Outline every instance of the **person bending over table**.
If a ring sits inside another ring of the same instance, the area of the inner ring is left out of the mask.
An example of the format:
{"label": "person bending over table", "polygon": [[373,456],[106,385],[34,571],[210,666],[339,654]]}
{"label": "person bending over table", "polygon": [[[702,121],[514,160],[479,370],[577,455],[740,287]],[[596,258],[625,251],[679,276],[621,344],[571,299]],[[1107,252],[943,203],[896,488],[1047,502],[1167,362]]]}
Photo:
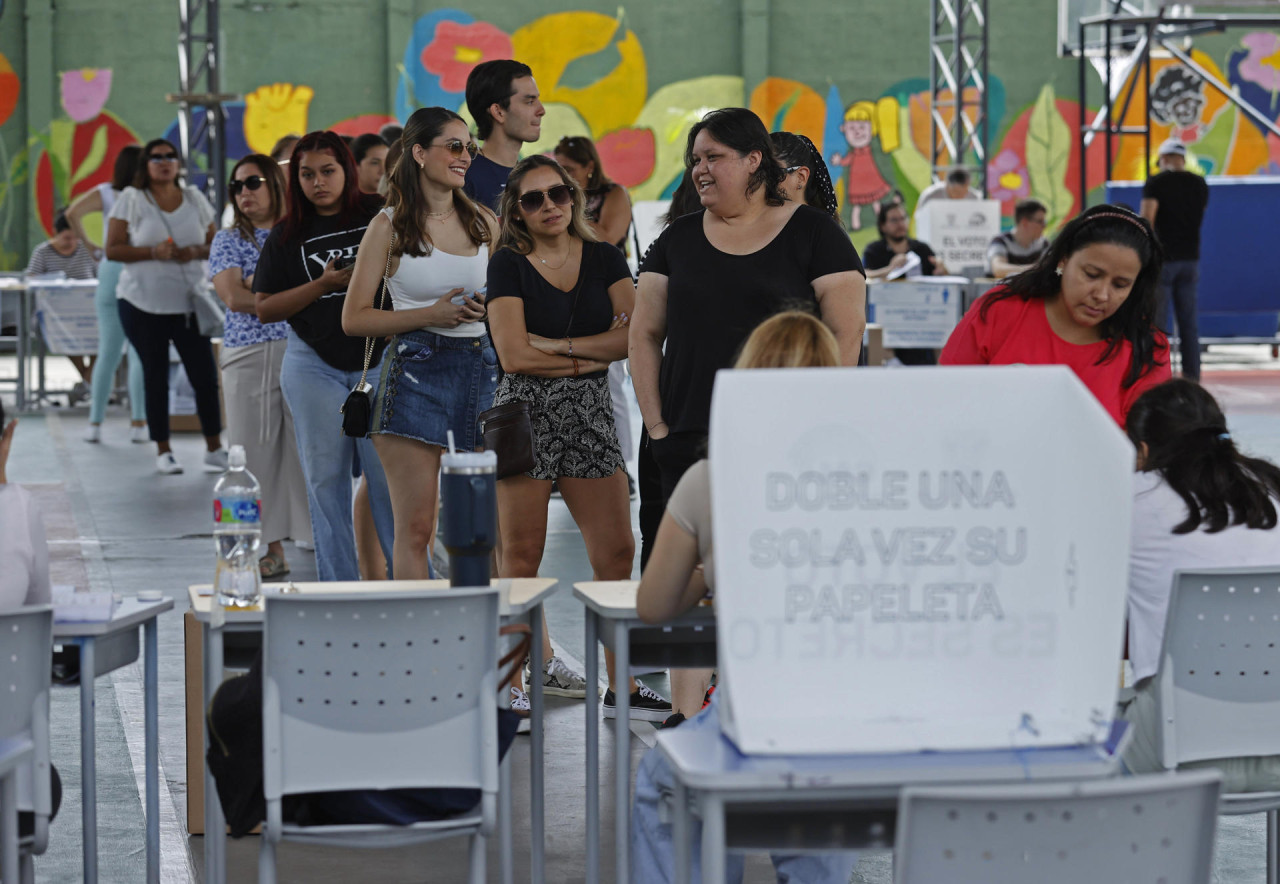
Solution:
{"label": "person bending over table", "polygon": [[1149,223],[1124,207],[1101,204],[1072,219],[1038,262],[1008,283],[985,294],[957,325],[943,350],[940,362],[945,365],[988,364],[1059,364],[1069,366],[1122,428],[1129,408],[1144,391],[1170,377],[1167,339],[1154,325],[1157,285],[1163,255]]}
{"label": "person bending over table", "polygon": [[[501,551],[501,577],[536,577],[546,541],[547,511],[553,479],[581,532],[596,581],[630,578],[634,553],[625,469],[617,437],[607,379],[608,365],[626,356],[626,319],[634,305],[634,286],[624,256],[614,245],[598,242],[585,219],[584,194],[562,167],[551,158],[536,154],[514,167],[501,198],[502,235],[488,268],[488,299],[491,328],[504,373],[494,398],[494,406],[523,401],[532,406],[535,465],[531,471],[499,480],[497,490]],[[546,693],[581,697],[594,688],[552,655],[548,635],[544,635]],[[643,687],[631,690],[632,716],[661,720],[671,709],[658,695]],[[513,685],[513,708],[527,708],[528,699]],[[617,708],[611,691],[606,693],[605,714]]]}
{"label": "person bending over table", "polygon": [[[642,577],[637,596],[637,612],[641,619],[652,624],[664,624],[701,603],[714,590],[710,464],[704,457],[685,471],[669,500],[650,562]],[[735,369],[815,367],[838,367],[842,360],[836,338],[823,323],[808,313],[790,310],[767,319],[747,338]],[[631,837],[633,879],[646,882],[670,882],[674,877],[671,823],[659,820],[660,796],[671,793],[674,783],[669,765],[656,749],[650,749],[638,766]],[[841,852],[802,856],[777,855],[773,857],[779,880],[803,881],[809,884],[847,884],[857,859],[857,853]],[[720,733],[718,695],[714,695],[701,713],[694,704],[679,707],[690,718],[678,726],[706,732],[710,740]],[[727,867],[727,882],[743,880],[743,857],[729,855]],[[691,882],[700,882],[700,851],[691,851]],[[690,836],[697,840],[701,824],[695,820]]]}
{"label": "person bending over table", "polygon": [[[1197,383],[1178,378],[1152,388],[1139,397],[1129,412],[1126,431],[1137,449],[1128,598],[1128,641],[1135,682],[1134,696],[1121,704],[1121,716],[1132,723],[1135,733],[1123,760],[1132,773],[1161,772],[1155,684],[1175,571],[1223,567],[1272,567],[1280,565],[1280,532],[1277,528],[1277,502],[1280,498],[1280,468],[1265,460],[1244,455],[1233,441],[1217,401]],[[1280,790],[1280,755],[1215,759],[1181,764],[1179,769],[1209,767],[1223,771],[1223,792]]]}

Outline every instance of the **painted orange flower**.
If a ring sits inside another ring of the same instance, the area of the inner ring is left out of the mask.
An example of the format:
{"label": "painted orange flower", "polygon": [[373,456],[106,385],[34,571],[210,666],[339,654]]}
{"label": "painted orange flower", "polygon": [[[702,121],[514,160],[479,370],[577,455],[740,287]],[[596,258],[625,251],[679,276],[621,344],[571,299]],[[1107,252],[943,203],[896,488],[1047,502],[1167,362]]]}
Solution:
{"label": "painted orange flower", "polygon": [[440,21],[433,40],[421,53],[421,63],[427,71],[440,77],[440,87],[451,94],[464,92],[468,75],[475,66],[485,61],[512,57],[512,39],[492,24],[480,22],[465,25],[450,21]]}

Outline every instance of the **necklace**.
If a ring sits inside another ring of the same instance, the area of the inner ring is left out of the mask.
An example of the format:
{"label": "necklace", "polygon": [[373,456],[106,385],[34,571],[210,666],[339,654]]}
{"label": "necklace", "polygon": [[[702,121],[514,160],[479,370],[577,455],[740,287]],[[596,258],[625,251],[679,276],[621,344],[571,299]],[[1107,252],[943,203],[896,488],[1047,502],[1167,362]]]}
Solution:
{"label": "necklace", "polygon": [[424,213],[427,218],[446,218],[453,214],[456,207],[451,206],[451,208],[443,212],[430,212]]}
{"label": "necklace", "polygon": [[541,264],[554,271],[563,268],[571,256],[573,248],[571,240],[568,249],[564,258],[558,265],[552,265],[548,263],[546,259],[534,253],[538,258]]}

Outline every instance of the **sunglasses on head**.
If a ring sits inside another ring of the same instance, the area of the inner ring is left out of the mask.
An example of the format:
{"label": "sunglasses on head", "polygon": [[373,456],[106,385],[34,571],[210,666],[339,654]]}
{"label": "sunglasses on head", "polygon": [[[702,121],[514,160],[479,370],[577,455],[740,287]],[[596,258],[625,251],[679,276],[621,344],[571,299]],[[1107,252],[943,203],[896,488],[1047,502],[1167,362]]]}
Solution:
{"label": "sunglasses on head", "polygon": [[556,206],[563,207],[568,205],[572,202],[573,196],[570,187],[564,184],[560,184],[545,191],[535,190],[524,193],[519,197],[518,202],[521,208],[526,212],[533,212],[542,208],[546,198],[550,198],[551,202]]}
{"label": "sunglasses on head", "polygon": [[478,154],[479,149],[475,142],[464,142],[458,139],[452,139],[440,144],[432,144],[427,147],[432,147],[446,149],[455,158],[460,158],[465,151],[468,154],[473,158]]}
{"label": "sunglasses on head", "polygon": [[159,154],[150,154],[148,157],[149,162],[157,163],[164,162],[174,161],[178,160],[178,155],[175,153],[163,153]]}
{"label": "sunglasses on head", "polygon": [[254,175],[244,179],[232,180],[229,184],[228,189],[229,193],[233,198],[239,195],[242,190],[257,191],[266,182],[266,178],[262,176]]}

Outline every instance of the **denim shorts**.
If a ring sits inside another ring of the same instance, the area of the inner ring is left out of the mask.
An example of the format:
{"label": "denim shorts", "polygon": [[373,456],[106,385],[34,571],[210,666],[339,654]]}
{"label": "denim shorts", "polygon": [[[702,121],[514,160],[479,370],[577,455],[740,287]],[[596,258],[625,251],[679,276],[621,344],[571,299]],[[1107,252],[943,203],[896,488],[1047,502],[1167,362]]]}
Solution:
{"label": "denim shorts", "polygon": [[448,337],[421,330],[394,336],[385,353],[374,406],[372,433],[395,435],[442,447],[447,446],[447,430],[453,430],[456,447],[461,450],[473,450],[479,447],[478,414],[491,407],[498,380],[498,358],[488,335],[477,337]]}

